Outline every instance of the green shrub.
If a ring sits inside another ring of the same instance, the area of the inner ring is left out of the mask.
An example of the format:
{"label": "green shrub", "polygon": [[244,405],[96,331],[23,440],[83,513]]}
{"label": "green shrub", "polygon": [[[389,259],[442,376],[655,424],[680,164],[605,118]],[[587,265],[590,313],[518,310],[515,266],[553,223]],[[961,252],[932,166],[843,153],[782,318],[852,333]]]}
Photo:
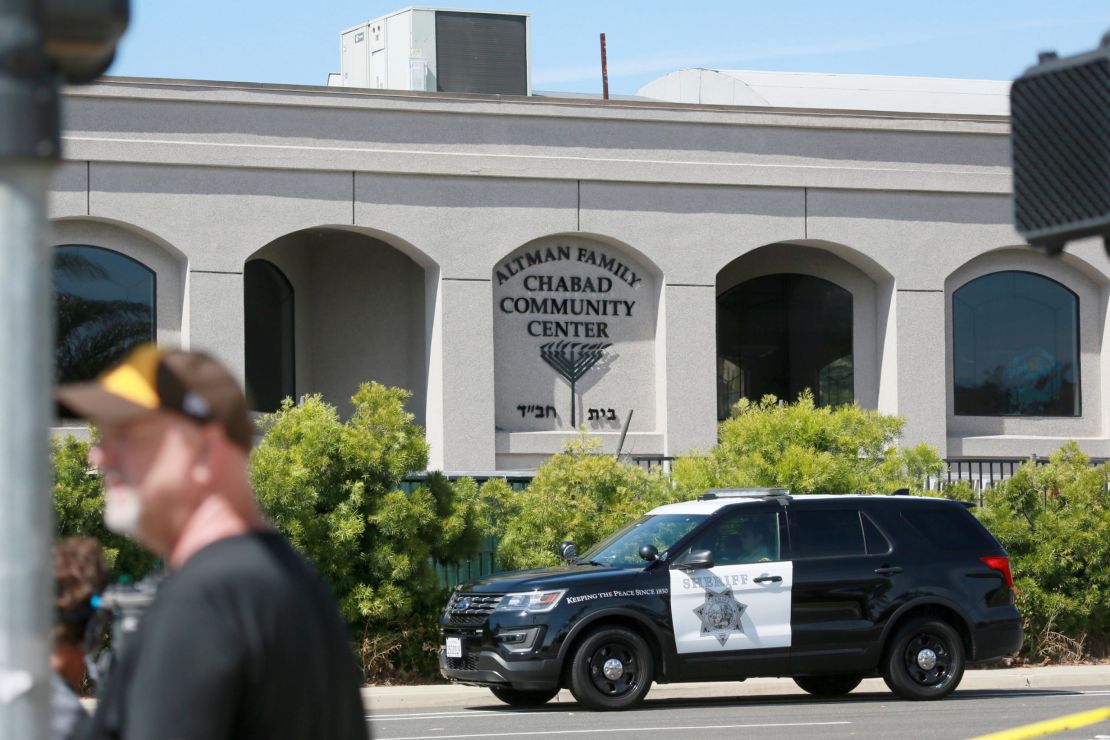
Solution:
{"label": "green shrub", "polygon": [[733,416],[720,424],[718,444],[707,453],[687,456],[676,461],[674,468],[675,487],[691,495],[715,487],[786,487],[797,493],[890,493],[901,487],[922,489],[927,477],[939,477],[945,465],[935,449],[923,444],[904,450],[895,445],[905,425],[901,418],[861,408],[858,404],[816,407],[811,391],[804,391],[794,403],[781,403],[773,395],[756,402],[743,399],[733,408]]}
{"label": "green shrub", "polygon": [[569,442],[563,452],[553,456],[539,467],[530,486],[507,502],[499,524],[501,539],[497,554],[499,566],[507,570],[555,565],[559,562],[558,545],[565,540],[572,540],[583,554],[601,539],[658,505],[669,502],[674,496],[667,480],[660,475],[649,474],[637,466],[616,460],[614,456],[598,454],[600,442],[595,439],[584,437]]}
{"label": "green shrub", "polygon": [[935,491],[922,491],[927,495],[946,498],[959,501],[970,504],[975,504],[979,503],[979,498],[975,490],[969,481],[960,479],[953,481],[944,485],[943,489]]}
{"label": "green shrub", "polygon": [[55,515],[55,533],[57,538],[72,536],[86,536],[96,538],[104,549],[105,555],[115,575],[138,580],[152,570],[156,563],[156,558],[136,543],[107,529],[103,521],[104,494],[102,477],[89,470],[87,461],[90,443],[68,435],[63,438],[52,437],[50,444],[50,460],[53,473],[52,498]]}
{"label": "green shrub", "polygon": [[1093,466],[1073,441],[1057,451],[1046,465],[1023,464],[1011,479],[987,492],[979,516],[1008,551],[1018,592],[1017,603],[1022,613],[1026,636],[1021,656],[1031,660],[1078,659],[1087,655],[1104,656],[1110,651],[1110,496],[1107,492],[1106,466]]}
{"label": "green shrub", "polygon": [[266,434],[251,455],[251,479],[261,505],[273,524],[316,565],[337,596],[342,614],[351,625],[368,677],[380,679],[435,674],[435,620],[446,598],[430,560],[454,561],[472,556],[490,530],[490,514],[478,486],[471,480],[453,485],[440,475],[431,475],[411,494],[397,489],[405,475],[426,468],[428,450],[423,433],[403,407],[410,393],[371,382],[361,386],[352,398],[354,412],[348,421],[341,421],[335,408],[316,396],[308,396],[296,407],[288,398],[279,410],[259,421]]}

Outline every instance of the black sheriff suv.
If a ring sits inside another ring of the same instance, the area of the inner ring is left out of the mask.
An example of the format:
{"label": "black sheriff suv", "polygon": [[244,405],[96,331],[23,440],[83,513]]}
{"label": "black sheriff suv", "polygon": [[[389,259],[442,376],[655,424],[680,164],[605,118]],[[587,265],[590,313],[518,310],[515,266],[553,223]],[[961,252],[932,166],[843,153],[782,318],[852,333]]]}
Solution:
{"label": "black sheriff suv", "polygon": [[444,676],[455,682],[489,687],[498,700],[517,706],[540,705],[566,686],[581,705],[598,710],[625,709],[642,700],[653,682],[732,681],[759,676],[790,676],[805,691],[824,698],[849,693],[864,677],[881,676],[896,695],[913,700],[941,699],[957,688],[966,665],[996,659],[1019,650],[1023,633],[1006,552],[962,503],[912,496],[792,495],[781,489],[712,490],[695,501],[660,506],[578,558],[571,543],[563,543],[564,566],[499,574],[457,586],[441,618],[439,663]]}

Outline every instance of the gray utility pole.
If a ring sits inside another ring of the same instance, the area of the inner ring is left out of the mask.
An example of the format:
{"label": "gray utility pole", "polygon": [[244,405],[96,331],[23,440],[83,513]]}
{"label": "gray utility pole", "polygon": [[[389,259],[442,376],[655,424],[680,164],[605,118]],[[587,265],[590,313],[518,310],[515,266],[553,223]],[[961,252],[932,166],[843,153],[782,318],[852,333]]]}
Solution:
{"label": "gray utility pole", "polygon": [[50,549],[53,533],[46,439],[51,410],[53,309],[48,267],[50,255],[45,248],[46,192],[53,167],[60,155],[58,84],[91,81],[109,66],[128,19],[128,0],[0,0],[0,738],[37,740],[49,736],[50,680],[48,658],[51,648],[53,576]]}

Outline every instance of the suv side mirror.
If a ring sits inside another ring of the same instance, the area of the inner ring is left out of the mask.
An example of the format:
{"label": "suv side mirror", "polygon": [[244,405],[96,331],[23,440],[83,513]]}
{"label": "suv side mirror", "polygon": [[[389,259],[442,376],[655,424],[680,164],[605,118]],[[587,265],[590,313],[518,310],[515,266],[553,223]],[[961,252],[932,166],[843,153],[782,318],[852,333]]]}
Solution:
{"label": "suv side mirror", "polygon": [[652,562],[658,559],[658,551],[655,545],[649,544],[644,544],[639,550],[639,555],[644,561]]}
{"label": "suv side mirror", "polygon": [[675,561],[674,567],[684,570],[691,570],[713,568],[715,563],[712,551],[708,550],[690,550]]}
{"label": "suv side mirror", "polygon": [[572,563],[577,557],[576,545],[570,541],[563,541],[559,547],[559,555],[566,563]]}

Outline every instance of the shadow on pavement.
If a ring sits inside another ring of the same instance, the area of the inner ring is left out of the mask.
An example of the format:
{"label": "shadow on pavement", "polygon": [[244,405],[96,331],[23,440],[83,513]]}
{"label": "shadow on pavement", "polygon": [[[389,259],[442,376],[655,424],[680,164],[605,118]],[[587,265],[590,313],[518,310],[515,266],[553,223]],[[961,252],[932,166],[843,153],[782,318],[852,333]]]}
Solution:
{"label": "shadow on pavement", "polygon": [[[832,699],[822,699],[794,694],[777,696],[771,695],[748,696],[742,695],[696,698],[673,697],[652,699],[650,694],[642,703],[626,711],[638,712],[678,708],[688,708],[734,706],[834,705],[843,704],[900,703],[904,701],[889,692],[853,692],[843,697]],[[958,690],[940,702],[948,702],[1010,697],[1015,698],[1027,698],[1081,695],[1081,691],[1058,689],[982,689]],[[574,701],[558,703],[554,702],[537,707],[513,707],[499,703],[468,706],[463,709],[511,713],[553,713],[571,711],[592,711],[581,707]],[[909,704],[920,704],[924,702],[905,702]]]}

